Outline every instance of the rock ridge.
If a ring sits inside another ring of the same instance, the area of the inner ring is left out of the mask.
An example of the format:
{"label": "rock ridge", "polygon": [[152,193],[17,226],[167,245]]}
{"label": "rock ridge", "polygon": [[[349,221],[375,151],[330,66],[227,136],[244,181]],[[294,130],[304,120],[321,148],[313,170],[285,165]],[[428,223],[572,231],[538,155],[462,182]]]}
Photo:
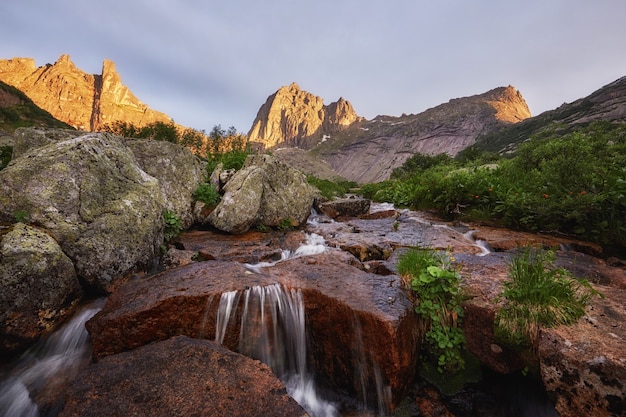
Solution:
{"label": "rock ridge", "polygon": [[322,140],[328,135],[340,131],[355,122],[364,119],[357,115],[351,103],[342,97],[328,105],[323,105],[323,99],[313,94],[303,90],[295,82],[287,86],[280,87],[274,94],[269,96],[265,103],[261,106],[248,134],[250,142],[260,143],[266,148],[271,148],[279,146],[300,147],[309,149]]}
{"label": "rock ridge", "polygon": [[140,127],[156,122],[172,123],[171,118],[165,114],[152,109],[137,98],[122,82],[113,62],[105,59],[103,63],[101,74],[88,74],[75,66],[69,55],[63,53],[55,63],[37,67],[33,58],[17,58],[0,60],[0,80],[22,91],[38,106],[47,111],[56,118],[79,130],[97,131],[118,121],[130,123]]}

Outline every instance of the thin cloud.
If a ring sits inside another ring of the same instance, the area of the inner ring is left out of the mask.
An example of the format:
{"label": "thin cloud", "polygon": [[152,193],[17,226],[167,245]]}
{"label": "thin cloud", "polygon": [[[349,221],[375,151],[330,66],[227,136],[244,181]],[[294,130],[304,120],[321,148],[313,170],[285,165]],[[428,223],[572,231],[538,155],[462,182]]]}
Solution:
{"label": "thin cloud", "polygon": [[24,0],[0,4],[0,58],[33,57],[38,66],[53,62],[67,52],[78,67],[89,73],[100,73],[103,59],[113,59],[124,82],[139,99],[184,125],[209,131],[216,123],[246,132],[266,98],[280,87],[293,82],[330,102],[342,97],[350,100],[359,114],[371,119],[379,114],[417,113],[457,97],[481,93],[510,83],[520,90],[535,115],[586,95],[626,74],[626,57],[622,52],[626,29],[621,21],[626,12],[624,0],[606,0],[594,3],[581,0],[506,2],[491,0],[470,3],[448,0],[434,2],[357,0],[302,2],[289,0],[213,2],[152,0],[89,2],[74,0]]}

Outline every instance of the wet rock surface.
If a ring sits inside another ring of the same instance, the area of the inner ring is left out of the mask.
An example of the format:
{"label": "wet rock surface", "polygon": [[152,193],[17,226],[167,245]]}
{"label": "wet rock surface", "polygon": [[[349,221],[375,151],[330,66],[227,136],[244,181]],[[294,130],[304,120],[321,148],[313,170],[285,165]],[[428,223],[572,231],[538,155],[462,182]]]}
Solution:
{"label": "wet rock surface", "polygon": [[626,290],[597,286],[596,288],[604,294],[604,298],[594,298],[585,318],[570,326],[562,326],[552,329],[541,330],[538,354],[540,359],[541,375],[547,390],[554,393],[557,399],[556,409],[561,417],[571,417],[584,415],[603,416],[626,416],[626,328],[624,320],[626,316]]}
{"label": "wet rock surface", "polygon": [[268,367],[260,362],[235,353],[214,342],[178,336],[164,341],[147,345],[131,351],[107,357],[83,370],[70,388],[61,416],[120,416],[143,415],[168,417],[173,416],[259,416],[278,417],[289,416],[300,417],[308,415],[287,393],[284,386]]}
{"label": "wet rock surface", "polygon": [[[382,409],[393,410],[401,401],[414,380],[420,343],[416,316],[412,312],[412,300],[395,267],[399,254],[407,248],[418,245],[447,251],[459,268],[467,296],[464,324],[468,349],[484,366],[501,374],[515,374],[526,365],[518,353],[498,344],[493,335],[493,318],[498,307],[497,300],[508,274],[507,262],[515,248],[504,242],[523,242],[553,248],[553,241],[545,237],[468,225],[445,223],[427,214],[374,207],[370,215],[337,222],[325,216],[311,216],[306,231],[324,237],[327,248],[322,252],[317,250],[285,259],[285,249],[293,255],[310,243],[304,231],[249,232],[236,236],[208,230],[192,230],[180,235],[168,252],[169,269],[154,275],[137,276],[117,287],[109,297],[103,310],[87,323],[98,363],[184,336],[204,341],[217,338],[219,309],[223,295],[233,291],[233,311],[222,335],[223,347],[238,352],[242,345],[244,293],[253,288],[273,286],[301,291],[306,313],[309,367],[314,371],[316,382],[337,397],[348,397],[369,405],[371,410]],[[543,330],[538,355],[543,381],[552,396],[561,415],[618,415],[624,396],[626,337],[624,333],[624,270],[619,262],[610,265],[596,257],[572,250],[575,246],[557,245],[557,264],[571,270],[575,276],[588,277],[606,297],[594,299],[586,317],[574,326]],[[420,414],[457,412],[449,398],[440,398],[424,390],[411,401]],[[488,400],[482,408],[493,409]],[[468,404],[479,400],[467,399]]]}
{"label": "wet rock surface", "polygon": [[[350,264],[342,251],[332,250],[321,254],[284,260],[271,267],[263,267],[252,271],[240,263],[225,261],[198,262],[127,283],[110,296],[102,311],[86,324],[91,335],[95,357],[99,359],[177,335],[215,339],[220,296],[226,292],[243,290],[250,287],[280,284],[288,288],[297,288],[302,290],[314,370],[334,388],[353,396],[367,392],[371,401],[377,402],[377,389],[389,390],[386,399],[390,408],[401,398],[413,377],[419,347],[416,318],[412,313],[412,305],[399,277],[395,275],[382,276],[366,272]],[[223,337],[224,346],[236,351],[241,343],[240,338],[241,304]]]}

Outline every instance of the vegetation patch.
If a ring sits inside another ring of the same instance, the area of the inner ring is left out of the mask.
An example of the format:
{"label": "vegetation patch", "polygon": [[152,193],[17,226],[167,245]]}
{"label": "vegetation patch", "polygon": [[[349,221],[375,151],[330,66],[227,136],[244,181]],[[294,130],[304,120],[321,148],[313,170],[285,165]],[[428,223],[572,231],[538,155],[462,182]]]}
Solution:
{"label": "vegetation patch", "polygon": [[626,245],[626,126],[604,122],[596,122],[565,134],[557,134],[552,131],[547,131],[533,137],[520,146],[513,157],[496,156],[489,152],[467,151],[455,159],[421,155],[410,158],[405,165],[395,170],[391,180],[360,187],[363,195],[376,201],[391,202],[397,206],[425,210],[435,210],[446,219],[486,220],[514,229],[562,234],[599,243],[607,248]]}
{"label": "vegetation patch", "polygon": [[307,178],[308,183],[318,189],[323,197],[331,200],[337,197],[343,197],[352,189],[356,188],[358,185],[354,182],[345,180],[337,181],[333,181],[325,179],[321,179],[310,175]]}
{"label": "vegetation patch", "polygon": [[221,196],[212,184],[206,182],[199,185],[194,192],[192,196],[196,201],[200,201],[204,203],[207,207],[212,208],[217,206],[221,200]]}
{"label": "vegetation patch", "polygon": [[168,210],[163,210],[164,228],[164,241],[169,242],[176,237],[182,232],[183,228],[182,222],[180,218],[174,213]]}
{"label": "vegetation patch", "polygon": [[522,247],[509,261],[509,280],[504,283],[504,289],[500,296],[505,304],[496,312],[494,333],[498,341],[511,347],[523,350],[537,345],[539,328],[572,324],[583,316],[590,299],[596,295],[600,295],[587,281],[574,279],[568,271],[562,268],[556,268],[553,263],[555,256],[554,252],[530,247]]}
{"label": "vegetation patch", "polygon": [[424,337],[427,343],[427,356],[434,360],[440,373],[448,373],[453,374],[462,370],[466,364],[463,355],[466,340],[461,325],[464,311],[461,306],[464,297],[460,287],[460,273],[450,264],[454,259],[446,254],[442,254],[431,250],[414,248],[407,251],[400,256],[398,263],[398,271],[409,283],[416,296],[415,309],[421,320]]}
{"label": "vegetation patch", "polygon": [[4,169],[9,163],[11,161],[12,157],[13,147],[11,146],[0,146],[0,170]]}

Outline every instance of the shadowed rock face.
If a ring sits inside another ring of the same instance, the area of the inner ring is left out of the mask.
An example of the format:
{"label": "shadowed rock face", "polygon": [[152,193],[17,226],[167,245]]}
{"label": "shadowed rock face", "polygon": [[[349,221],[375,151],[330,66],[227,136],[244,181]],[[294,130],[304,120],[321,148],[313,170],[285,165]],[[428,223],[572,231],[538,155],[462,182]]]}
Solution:
{"label": "shadowed rock face", "polygon": [[[111,295],[102,311],[87,323],[87,327],[92,337],[95,358],[100,358],[177,335],[185,335],[198,338],[214,338],[216,333],[217,313],[220,296],[225,292],[278,283],[288,288],[300,288],[304,299],[311,357],[316,374],[332,388],[340,389],[356,397],[360,396],[364,386],[370,400],[376,401],[376,373],[389,393],[390,407],[398,403],[411,380],[415,370],[419,343],[415,316],[412,312],[412,305],[397,275],[381,276],[367,273],[344,262],[332,251],[319,255],[291,259],[253,273],[240,264],[230,262],[210,261],[188,265],[141,280],[129,282]],[[224,335],[224,345],[236,351],[239,345],[241,312],[241,305]],[[363,367],[362,375],[356,375],[358,368]]]}
{"label": "shadowed rock face", "polygon": [[143,415],[168,417],[173,416],[239,416],[298,417],[306,415],[305,411],[288,395],[284,386],[272,372],[270,368],[260,362],[232,352],[217,343],[180,336],[160,342],[147,345],[134,350],[105,358],[82,371],[68,393],[65,407],[59,416],[120,416]]}
{"label": "shadowed rock face", "polygon": [[588,415],[605,417],[626,415],[626,330],[624,326],[623,318],[626,313],[626,290],[600,286],[596,288],[607,296],[603,299],[596,297],[593,301],[586,316],[573,325],[541,330],[538,351],[541,362],[541,375],[547,390],[556,394],[556,409],[561,417]]}
{"label": "shadowed rock face", "polygon": [[21,350],[33,343],[42,335],[50,331],[56,323],[64,318],[72,311],[71,306],[77,304],[83,294],[72,263],[52,237],[40,229],[17,222],[6,231],[0,229],[0,352],[2,356],[9,355]]}

